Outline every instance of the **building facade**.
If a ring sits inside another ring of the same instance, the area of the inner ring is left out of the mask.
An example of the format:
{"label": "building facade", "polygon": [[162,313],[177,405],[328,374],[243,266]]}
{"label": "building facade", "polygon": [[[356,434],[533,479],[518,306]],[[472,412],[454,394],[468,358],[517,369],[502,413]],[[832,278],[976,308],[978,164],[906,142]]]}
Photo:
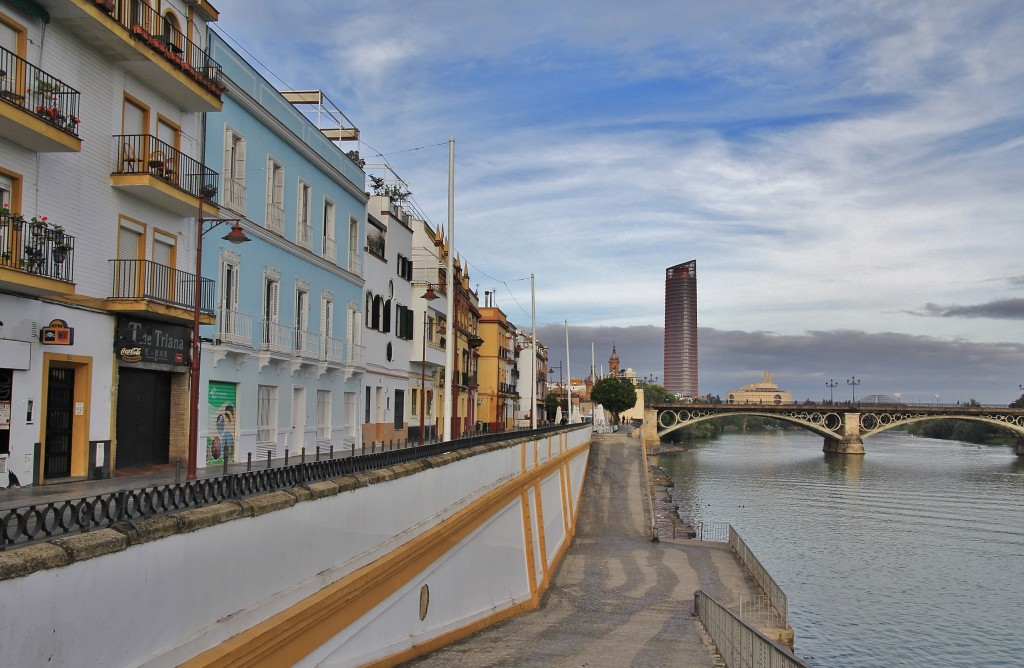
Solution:
{"label": "building facade", "polygon": [[485,305],[480,308],[479,335],[483,341],[478,350],[478,420],[488,431],[501,431],[514,427],[519,400],[518,389],[519,372],[517,364],[515,327],[500,308],[495,305],[493,293],[485,292]]}
{"label": "building facade", "polygon": [[745,385],[738,389],[729,391],[726,396],[726,403],[733,404],[753,404],[772,405],[789,404],[793,403],[792,395],[789,391],[781,390],[772,380],[772,373],[765,371],[762,382]]}
{"label": "building facade", "polygon": [[446,271],[447,247],[441,230],[432,228],[425,220],[413,219],[413,273],[412,290],[416,328],[411,359],[409,384],[411,397],[409,433],[411,439],[424,442],[439,438],[445,431],[440,419],[444,412],[445,393],[443,389],[446,341],[445,336],[448,304]]}
{"label": "building facade", "polygon": [[692,260],[666,269],[665,290],[664,363],[663,371],[664,387],[669,391],[685,397],[695,397],[699,395],[698,372],[697,287],[696,260]]}
{"label": "building facade", "polygon": [[[219,17],[210,3],[167,0],[155,7],[141,1],[35,0],[0,6],[0,286],[0,468],[0,483],[36,484],[110,475],[113,470],[170,463],[187,457],[187,422],[189,349],[195,287],[196,216],[201,204],[209,217],[219,213],[216,197],[201,198],[220,176],[202,161],[202,114],[221,109],[220,64],[208,54],[207,24]],[[212,324],[215,310],[211,283],[200,283],[201,321]]]}
{"label": "building facade", "polygon": [[[199,467],[239,461],[301,455],[301,451],[351,451],[361,444],[359,429],[360,386],[365,369],[362,341],[363,246],[367,200],[362,169],[328,135],[337,128],[319,127],[307,118],[302,106],[311,99],[322,100],[317,91],[279,92],[216,34],[210,36],[211,53],[222,63],[225,92],[222,111],[207,116],[205,153],[222,174],[217,184],[222,218],[239,221],[251,242],[236,246],[222,239],[228,226],[213,227],[215,221],[208,221],[203,253],[203,276],[215,278],[216,321],[202,329],[200,400]],[[330,125],[346,125],[344,117],[320,114]]]}

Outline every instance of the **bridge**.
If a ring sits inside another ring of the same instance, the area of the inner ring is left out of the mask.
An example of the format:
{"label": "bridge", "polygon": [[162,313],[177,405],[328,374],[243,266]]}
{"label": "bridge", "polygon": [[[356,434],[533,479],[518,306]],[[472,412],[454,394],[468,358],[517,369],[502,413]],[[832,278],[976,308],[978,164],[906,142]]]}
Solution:
{"label": "bridge", "polygon": [[864,454],[863,439],[887,430],[925,420],[948,419],[975,421],[990,424],[1017,437],[1017,455],[1024,456],[1024,409],[975,406],[946,406],[827,404],[662,404],[645,410],[645,438],[653,438],[655,429],[658,440],[673,431],[705,421],[733,415],[756,416],[773,419],[799,426],[824,437],[824,452],[848,454]]}

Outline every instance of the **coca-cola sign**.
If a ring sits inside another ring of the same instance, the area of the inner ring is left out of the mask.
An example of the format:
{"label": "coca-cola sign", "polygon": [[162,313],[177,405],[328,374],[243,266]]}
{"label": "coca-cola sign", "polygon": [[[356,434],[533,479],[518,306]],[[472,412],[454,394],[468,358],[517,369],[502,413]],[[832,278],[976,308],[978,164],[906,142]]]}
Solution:
{"label": "coca-cola sign", "polygon": [[120,361],[130,363],[142,362],[184,366],[189,365],[189,353],[190,331],[187,327],[128,317],[120,317],[115,332],[114,353]]}

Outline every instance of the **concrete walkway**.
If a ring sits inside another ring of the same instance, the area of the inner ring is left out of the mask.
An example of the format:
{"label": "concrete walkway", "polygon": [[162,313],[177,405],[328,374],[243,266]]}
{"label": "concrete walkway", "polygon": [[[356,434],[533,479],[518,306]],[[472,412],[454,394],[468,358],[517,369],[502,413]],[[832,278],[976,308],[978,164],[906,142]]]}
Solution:
{"label": "concrete walkway", "polygon": [[642,476],[646,473],[639,442],[623,434],[594,435],[575,540],[559,567],[539,609],[508,620],[407,664],[417,666],[575,666],[672,666],[676,668],[707,668],[716,664],[692,615],[694,590],[702,589],[730,607],[738,603],[739,597],[759,593],[726,544],[684,540],[651,541]]}

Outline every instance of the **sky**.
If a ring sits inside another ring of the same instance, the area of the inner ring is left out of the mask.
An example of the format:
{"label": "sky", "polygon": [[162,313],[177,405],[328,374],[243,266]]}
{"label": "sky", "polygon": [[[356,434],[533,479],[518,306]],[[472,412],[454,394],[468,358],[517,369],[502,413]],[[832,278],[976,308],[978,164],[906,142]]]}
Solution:
{"label": "sky", "polygon": [[517,2],[453,1],[218,0],[218,31],[281,89],[321,89],[361,131],[357,149],[369,165],[385,164],[408,185],[415,208],[436,226],[448,226],[448,138],[455,137],[455,246],[480,294],[493,290],[496,302],[524,331],[530,328],[530,276],[534,275],[538,331],[554,365],[564,361],[567,321],[572,375],[588,374],[592,343],[599,372],[615,346],[624,366],[661,379],[665,268],[697,260],[700,391],[722,395],[772,370],[775,382],[801,400],[828,398],[830,378],[836,399],[899,392],[907,401],[1007,403],[1020,396],[1024,369],[1024,6],[1019,0],[769,1]]}

